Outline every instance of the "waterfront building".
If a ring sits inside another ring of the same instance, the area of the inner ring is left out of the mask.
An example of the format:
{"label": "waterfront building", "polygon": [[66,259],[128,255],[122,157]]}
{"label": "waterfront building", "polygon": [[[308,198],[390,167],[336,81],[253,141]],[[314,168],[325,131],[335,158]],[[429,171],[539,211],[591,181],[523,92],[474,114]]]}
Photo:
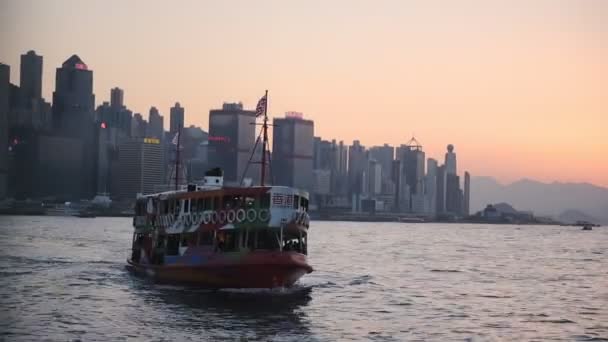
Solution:
{"label": "waterfront building", "polygon": [[361,194],[363,187],[363,176],[364,172],[368,165],[367,161],[368,159],[367,152],[364,146],[361,145],[359,140],[354,140],[352,145],[349,147],[348,156],[348,178],[349,182],[348,185],[349,193],[352,195]]}
{"label": "waterfront building", "polygon": [[160,113],[157,108],[153,106],[149,111],[148,123],[147,127],[146,136],[156,138],[162,140],[164,136],[164,117]]}
{"label": "waterfront building", "polygon": [[287,112],[284,118],[275,118],[274,120],[272,165],[275,184],[289,186],[309,191],[311,191],[313,186],[313,155],[314,125],[314,121],[304,119],[301,113],[295,112]]}
{"label": "waterfront building", "polygon": [[135,199],[137,194],[149,194],[155,192],[156,187],[163,183],[163,176],[164,168],[162,147],[160,139],[153,137],[137,138],[121,143],[118,147],[117,169],[116,176],[112,178],[112,193],[114,197],[122,199]]}
{"label": "waterfront building", "polygon": [[463,216],[469,216],[470,214],[470,174],[467,170],[464,175],[464,193],[463,212]]}
{"label": "waterfront building", "polygon": [[457,173],[457,165],[456,154],[454,151],[454,146],[450,143],[447,147],[447,151],[445,155],[445,161],[446,173],[448,174],[452,174],[456,175]]}
{"label": "waterfront building", "polygon": [[[256,120],[255,111],[249,110],[244,110],[242,103],[224,103],[221,109],[216,109],[210,110],[209,117],[209,137],[208,135],[209,147],[208,153],[210,167],[220,167],[224,172],[224,181],[227,183],[240,183],[243,177],[250,178],[256,183],[259,181],[260,165],[256,164],[248,165],[256,139],[255,120]],[[253,157],[254,162],[261,160],[261,148],[257,148]],[[247,174],[244,173],[247,168]]]}
{"label": "waterfront building", "polygon": [[9,162],[8,153],[8,143],[9,139],[8,134],[9,96],[10,76],[10,68],[8,65],[0,63],[0,200],[4,198],[8,195]]}
{"label": "waterfront building", "polygon": [[116,87],[111,89],[110,104],[111,107],[116,110],[122,109],[124,107],[124,92],[125,91],[120,88]]}
{"label": "waterfront building", "polygon": [[424,205],[426,213],[432,216],[436,215],[437,189],[437,177],[438,161],[430,157],[427,161],[427,170],[424,182],[425,182],[424,191],[425,203]]}
{"label": "waterfront building", "polygon": [[30,108],[32,100],[36,101],[42,98],[42,81],[43,61],[43,57],[37,54],[32,49],[25,54],[21,54],[20,79],[20,91],[22,98],[24,107]]}
{"label": "waterfront building", "polygon": [[170,133],[176,134],[179,131],[183,130],[184,126],[184,114],[185,110],[184,107],[181,107],[180,103],[176,102],[174,106],[170,108]]}

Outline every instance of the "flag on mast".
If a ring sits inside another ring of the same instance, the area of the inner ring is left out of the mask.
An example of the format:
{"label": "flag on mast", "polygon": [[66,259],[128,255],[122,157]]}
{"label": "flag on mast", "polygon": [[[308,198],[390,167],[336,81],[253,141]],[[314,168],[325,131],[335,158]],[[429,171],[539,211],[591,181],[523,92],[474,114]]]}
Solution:
{"label": "flag on mast", "polygon": [[258,117],[264,115],[266,109],[267,99],[267,95],[264,95],[258,102],[258,103],[256,107],[256,114],[255,112],[256,117]]}
{"label": "flag on mast", "polygon": [[172,144],[177,145],[178,143],[179,136],[179,132],[178,131],[172,140]]}

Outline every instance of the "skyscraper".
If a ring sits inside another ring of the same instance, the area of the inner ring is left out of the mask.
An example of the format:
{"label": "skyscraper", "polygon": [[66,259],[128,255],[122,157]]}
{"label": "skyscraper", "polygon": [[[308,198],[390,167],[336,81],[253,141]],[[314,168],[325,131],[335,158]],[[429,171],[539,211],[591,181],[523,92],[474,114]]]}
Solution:
{"label": "skyscraper", "polygon": [[142,115],[139,113],[135,113],[132,118],[131,131],[131,136],[134,138],[142,138],[146,136],[147,128],[147,121],[143,119]]}
{"label": "skyscraper", "polygon": [[164,118],[159,112],[157,108],[153,106],[150,108],[148,121],[147,134],[146,132],[147,137],[151,137],[159,139],[162,139],[164,135]]}
{"label": "skyscraper", "polygon": [[121,89],[117,87],[111,89],[111,96],[110,105],[113,109],[118,110],[123,108],[124,106],[124,91]]}
{"label": "skyscraper", "polygon": [[425,178],[425,212],[431,215],[435,215],[436,211],[437,193],[437,174],[438,164],[436,160],[430,157],[427,161],[427,172]]}
{"label": "skyscraper", "polygon": [[462,212],[462,208],[463,196],[462,191],[460,188],[460,178],[457,174],[447,173],[446,176],[446,212],[455,215],[460,215]]}
{"label": "skyscraper", "polygon": [[314,121],[303,119],[302,114],[295,112],[287,112],[284,118],[275,118],[273,121],[274,126],[273,135],[272,171],[275,179],[275,184],[296,187],[304,190],[311,191],[313,183],[313,151],[314,129]]}
{"label": "skyscraper", "polygon": [[470,213],[470,175],[468,171],[466,171],[464,175],[464,195],[463,212],[463,216],[467,217]]}
{"label": "skyscraper", "polygon": [[95,98],[93,92],[93,73],[83,61],[77,55],[73,55],[63,63],[61,68],[57,68],[56,73],[56,80],[55,91],[53,94],[53,120],[56,131],[65,136],[91,136],[94,111],[94,104]]}
{"label": "skyscraper", "polygon": [[162,148],[160,139],[154,138],[137,138],[120,144],[118,148],[117,175],[113,178],[113,193],[116,197],[126,199],[134,199],[137,193],[147,194],[155,192],[157,187],[163,183],[163,177],[164,167],[162,154]]}
{"label": "skyscraper", "polygon": [[170,131],[173,135],[184,128],[184,108],[180,106],[180,102],[176,102],[174,108],[173,106],[170,110]]}
{"label": "skyscraper", "polygon": [[449,174],[457,174],[457,166],[456,155],[454,151],[454,146],[450,143],[447,147],[447,152],[445,155],[445,161],[446,173]]}
{"label": "skyscraper", "polygon": [[381,165],[382,171],[381,179],[383,184],[391,178],[391,174],[392,162],[394,158],[394,147],[385,144],[382,146],[377,146],[371,147],[369,151],[370,157],[374,159]]}
{"label": "skyscraper", "polygon": [[[221,109],[210,110],[209,117],[209,134],[208,138],[209,144],[208,156],[209,160],[209,167],[221,167],[224,171],[224,180],[227,182],[240,182],[244,174],[246,167],[247,169],[247,176],[257,182],[259,173],[259,165],[251,165],[247,168],[247,165],[253,149],[256,137],[255,127],[252,123],[256,121],[255,111],[244,110],[242,103],[224,103]],[[260,161],[259,156],[261,156],[261,149],[257,148],[260,152],[258,156],[254,155],[255,161]]]}
{"label": "skyscraper", "polygon": [[352,145],[349,147],[348,156],[348,176],[349,182],[348,186],[350,194],[361,194],[363,189],[363,175],[367,167],[367,162],[368,158],[366,148],[360,144],[359,140],[354,140]]}
{"label": "skyscraper", "polygon": [[405,183],[408,184],[410,196],[409,200],[411,205],[410,210],[416,212],[424,211],[423,206],[424,208],[424,184],[425,162],[425,155],[419,142],[413,137],[407,144],[403,145],[398,148],[398,157],[402,162],[403,168],[405,175]]}
{"label": "skyscraper", "polygon": [[[47,190],[48,194],[63,195],[72,200],[84,198],[90,198],[95,195],[96,189],[95,165],[97,161],[97,137],[98,131],[94,121],[95,110],[94,105],[95,98],[93,92],[93,73],[83,61],[76,55],[72,55],[56,71],[56,79],[55,90],[53,94],[53,120],[55,137],[48,137],[48,143],[40,142],[39,157],[40,165],[52,169],[54,176],[45,178],[46,183],[39,187]],[[61,186],[57,183],[57,177],[69,183]],[[54,149],[58,149],[62,152],[50,151],[52,144]],[[70,154],[62,157],[61,153]]]}
{"label": "skyscraper", "polygon": [[8,139],[8,122],[9,100],[10,70],[8,65],[0,63],[0,199],[7,197],[8,177],[8,145],[7,147]]}
{"label": "skyscraper", "polygon": [[24,104],[27,108],[31,108],[31,100],[39,100],[42,96],[42,79],[43,57],[35,54],[37,53],[31,50],[21,56],[20,81],[21,94],[24,100]]}
{"label": "skyscraper", "polygon": [[446,211],[446,186],[447,184],[446,169],[445,165],[442,165],[437,168],[436,189],[436,214],[444,214]]}

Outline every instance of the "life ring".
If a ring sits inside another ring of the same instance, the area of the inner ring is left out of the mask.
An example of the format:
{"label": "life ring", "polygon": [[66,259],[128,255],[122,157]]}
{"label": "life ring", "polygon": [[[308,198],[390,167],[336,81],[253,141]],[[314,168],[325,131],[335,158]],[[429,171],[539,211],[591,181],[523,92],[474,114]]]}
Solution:
{"label": "life ring", "polygon": [[229,210],[227,213],[227,219],[228,223],[233,223],[236,219],[236,214],[234,210]]}
{"label": "life ring", "polygon": [[211,214],[208,212],[204,212],[202,216],[202,221],[205,225],[206,224],[210,223],[211,219]]}
{"label": "life ring", "polygon": [[245,221],[246,217],[246,213],[244,209],[240,209],[236,211],[236,219],[238,223]]}
{"label": "life ring", "polygon": [[223,210],[219,212],[218,217],[218,223],[222,224],[226,222],[226,220],[227,216],[226,211]]}
{"label": "life ring", "polygon": [[258,214],[260,220],[263,221],[268,221],[270,215],[268,210],[266,209],[262,209],[261,211],[260,209],[259,216]]}
{"label": "life ring", "polygon": [[246,214],[247,220],[248,222],[253,223],[257,218],[257,212],[254,210],[256,209],[248,209]]}

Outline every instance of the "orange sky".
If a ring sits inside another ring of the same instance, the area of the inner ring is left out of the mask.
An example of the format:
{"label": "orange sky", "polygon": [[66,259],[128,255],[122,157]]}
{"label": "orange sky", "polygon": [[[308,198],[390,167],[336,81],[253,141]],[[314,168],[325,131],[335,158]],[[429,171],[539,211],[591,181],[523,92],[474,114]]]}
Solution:
{"label": "orange sky", "polygon": [[597,0],[477,1],[353,1],[134,1],[0,1],[0,61],[11,65],[13,83],[18,83],[19,55],[31,49],[44,56],[44,96],[50,101],[54,85],[54,69],[75,52],[94,70],[96,102],[108,100],[110,87],[119,86],[125,90],[125,102],[133,111],[146,113],[153,104],[161,110],[167,128],[169,107],[177,100],[186,108],[186,122],[208,128],[208,111],[226,101],[242,101],[251,108],[267,88],[270,92],[269,110],[277,116],[288,110],[300,111],[315,122],[315,135],[349,142],[357,138],[367,146],[385,143],[399,145],[415,134],[429,156],[442,159],[446,144],[455,144],[461,170],[468,169],[474,175],[490,175],[506,183],[524,177],[548,181],[574,181],[608,185],[608,1]]}

